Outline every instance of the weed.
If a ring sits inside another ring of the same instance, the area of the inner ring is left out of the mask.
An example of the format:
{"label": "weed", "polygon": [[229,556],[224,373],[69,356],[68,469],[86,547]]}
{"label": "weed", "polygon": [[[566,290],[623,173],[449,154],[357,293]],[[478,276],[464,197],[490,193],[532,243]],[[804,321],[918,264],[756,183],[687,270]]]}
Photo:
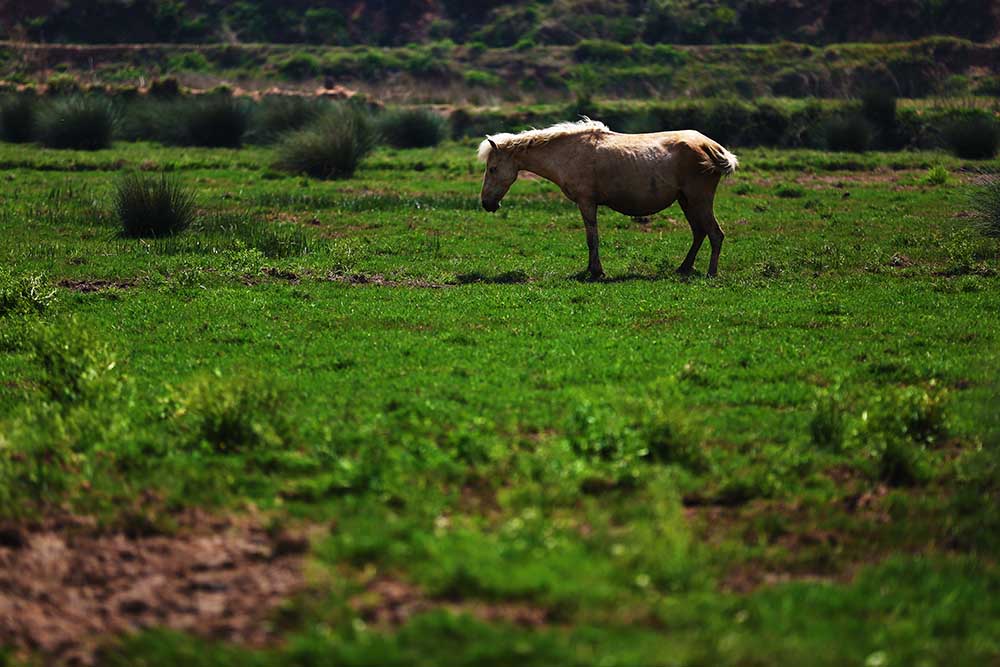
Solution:
{"label": "weed", "polygon": [[104,99],[92,96],[77,96],[53,101],[44,106],[38,118],[38,132],[41,143],[49,148],[88,150],[97,150],[110,147],[112,142],[116,116],[110,103]]}
{"label": "weed", "polygon": [[443,140],[446,134],[446,120],[432,111],[421,109],[393,109],[385,112],[379,116],[376,123],[378,131],[383,139],[390,145],[396,148],[415,148],[435,146]]}
{"label": "weed", "polygon": [[114,197],[113,207],[121,227],[121,234],[127,238],[162,237],[177,234],[189,227],[195,217],[195,204],[193,194],[177,181],[164,175],[157,177],[133,173],[123,177],[117,185]]}
{"label": "weed", "polygon": [[373,148],[376,136],[372,122],[360,111],[344,105],[331,110],[309,126],[286,137],[277,147],[274,167],[280,170],[322,179],[348,178],[352,176],[361,162]]}
{"label": "weed", "polygon": [[56,291],[47,286],[43,277],[36,274],[24,276],[16,276],[11,273],[10,269],[0,266],[0,317],[13,314],[41,313],[56,299]]}

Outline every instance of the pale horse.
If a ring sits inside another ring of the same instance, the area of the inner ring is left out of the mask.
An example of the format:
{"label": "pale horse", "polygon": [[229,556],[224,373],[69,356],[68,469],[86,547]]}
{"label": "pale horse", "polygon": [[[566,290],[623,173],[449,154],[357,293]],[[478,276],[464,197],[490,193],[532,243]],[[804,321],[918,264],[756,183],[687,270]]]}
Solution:
{"label": "pale horse", "polygon": [[677,271],[682,274],[690,274],[700,247],[707,235],[712,248],[708,276],[716,275],[724,234],[715,217],[713,207],[716,190],[722,176],[732,174],[738,166],[737,158],[718,143],[696,131],[690,130],[642,134],[614,133],[603,123],[585,118],[581,121],[561,123],[550,127],[511,134],[490,135],[479,145],[478,156],[486,165],[480,201],[485,210],[494,213],[521,170],[534,173],[556,184],[579,208],[585,225],[589,254],[588,272],[592,280],[604,276],[599,254],[597,206],[606,206],[629,217],[649,216],[679,202],[694,235],[691,248]]}

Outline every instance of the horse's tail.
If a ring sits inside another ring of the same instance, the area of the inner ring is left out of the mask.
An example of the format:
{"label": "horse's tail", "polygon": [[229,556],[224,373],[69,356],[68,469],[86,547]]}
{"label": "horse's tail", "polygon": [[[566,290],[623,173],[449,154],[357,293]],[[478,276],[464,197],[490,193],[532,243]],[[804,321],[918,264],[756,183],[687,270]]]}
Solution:
{"label": "horse's tail", "polygon": [[702,164],[707,172],[719,174],[723,176],[728,176],[735,172],[739,164],[737,157],[721,145],[707,137],[701,147],[704,155]]}

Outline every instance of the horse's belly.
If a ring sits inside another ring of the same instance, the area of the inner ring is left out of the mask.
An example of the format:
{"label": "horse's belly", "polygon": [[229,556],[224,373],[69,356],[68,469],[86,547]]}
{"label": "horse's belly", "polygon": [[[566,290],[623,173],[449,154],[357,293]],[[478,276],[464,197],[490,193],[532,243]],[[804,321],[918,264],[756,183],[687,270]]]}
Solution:
{"label": "horse's belly", "polygon": [[642,197],[631,194],[627,196],[609,197],[602,203],[613,210],[628,216],[639,217],[652,215],[672,205],[676,198],[677,192],[659,193],[655,196]]}

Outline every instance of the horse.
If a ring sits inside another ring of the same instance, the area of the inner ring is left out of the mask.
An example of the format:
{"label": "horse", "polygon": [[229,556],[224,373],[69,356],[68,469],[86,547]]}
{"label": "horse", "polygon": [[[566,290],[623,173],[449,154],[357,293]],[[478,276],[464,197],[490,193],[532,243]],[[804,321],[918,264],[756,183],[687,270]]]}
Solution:
{"label": "horse", "polygon": [[691,228],[693,239],[690,249],[677,271],[681,275],[691,275],[697,255],[706,236],[710,239],[711,254],[707,275],[716,276],[724,234],[714,214],[714,200],[717,187],[722,177],[735,173],[739,160],[721,145],[697,131],[689,130],[641,134],[614,133],[603,123],[585,118],[577,122],[567,122],[514,134],[505,133],[490,135],[478,146],[478,159],[486,163],[481,194],[482,208],[491,213],[499,209],[501,201],[522,171],[532,172],[556,184],[567,198],[577,204],[583,219],[589,251],[588,273],[591,280],[599,280],[604,274],[600,259],[597,208],[603,206],[632,217],[648,216],[663,210],[678,201]]}

